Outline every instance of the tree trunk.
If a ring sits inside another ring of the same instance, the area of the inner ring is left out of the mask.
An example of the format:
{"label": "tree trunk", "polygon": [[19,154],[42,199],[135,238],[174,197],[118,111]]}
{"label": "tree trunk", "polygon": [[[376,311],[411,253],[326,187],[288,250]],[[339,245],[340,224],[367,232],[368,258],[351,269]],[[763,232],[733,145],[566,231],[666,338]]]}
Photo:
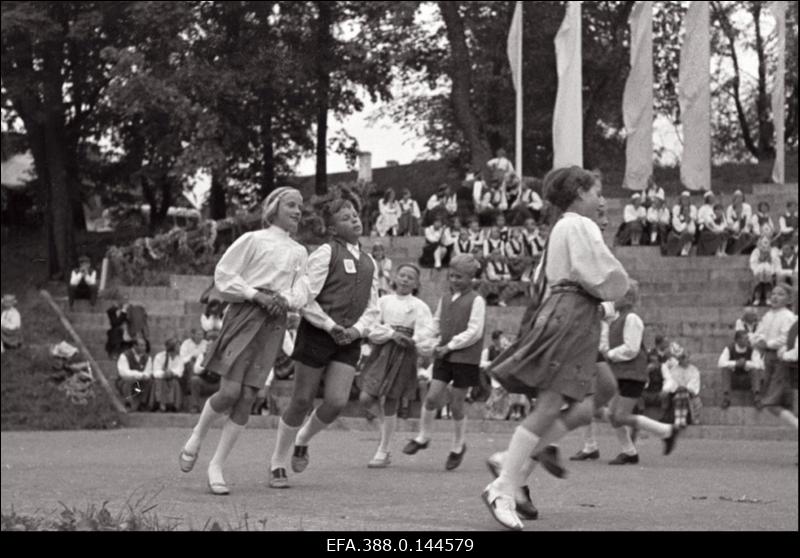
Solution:
{"label": "tree trunk", "polygon": [[224,187],[224,180],[219,171],[212,171],[211,182],[211,186],[209,194],[209,217],[214,220],[225,219],[227,212],[226,201]]}
{"label": "tree trunk", "polygon": [[489,145],[472,105],[471,65],[469,51],[467,46],[464,23],[459,12],[459,2],[441,1],[438,4],[445,22],[450,49],[450,63],[448,67],[448,73],[452,81],[451,102],[452,100],[456,120],[469,145],[471,163],[474,171],[480,171],[491,157]]}
{"label": "tree trunk", "polygon": [[761,2],[751,2],[750,8],[755,24],[755,43],[758,62],[758,81],[756,105],[758,118],[759,140],[758,148],[759,154],[759,159],[768,158],[774,158],[775,152],[773,138],[774,128],[768,116],[769,106],[769,98],[767,94],[766,74],[767,66],[764,43],[760,28]]}
{"label": "tree trunk", "polygon": [[330,66],[332,55],[332,43],[331,28],[333,20],[333,7],[331,2],[321,1],[317,2],[318,11],[316,75],[317,81],[317,129],[315,194],[320,195],[325,195],[327,191],[327,122],[330,98]]}
{"label": "tree trunk", "polygon": [[269,88],[262,91],[261,106],[262,110],[261,123],[261,141],[263,153],[262,168],[262,177],[261,190],[262,198],[266,198],[275,188],[275,161],[272,129],[273,121],[273,111],[272,92]]}

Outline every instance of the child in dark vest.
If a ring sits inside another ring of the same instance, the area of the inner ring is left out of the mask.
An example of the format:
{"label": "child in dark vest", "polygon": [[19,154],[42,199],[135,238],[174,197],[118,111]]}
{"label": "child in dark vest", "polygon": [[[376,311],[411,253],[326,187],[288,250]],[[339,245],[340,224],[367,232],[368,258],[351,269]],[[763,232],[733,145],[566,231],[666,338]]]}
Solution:
{"label": "child in dark vest", "polygon": [[136,337],[133,346],[125,351],[118,357],[117,364],[118,377],[117,382],[117,387],[127,407],[135,411],[142,407],[148,407],[152,405],[153,377],[152,360],[147,352],[147,347],[145,339],[141,337]]}
{"label": "child in dark vest", "polygon": [[298,228],[303,200],[298,190],[281,186],[268,195],[263,205],[263,218],[266,228],[243,234],[226,251],[216,266],[214,277],[216,286],[225,300],[230,302],[218,337],[209,348],[201,366],[207,372],[221,376],[219,390],[206,401],[194,430],[181,451],[179,461],[182,472],[191,471],[197,459],[201,444],[214,420],[227,415],[216,450],[207,469],[208,486],[213,495],[230,494],[223,476],[223,466],[249,419],[252,407],[259,390],[263,387],[284,339],[288,309],[296,310],[307,303],[309,291],[304,272],[308,256],[305,248],[290,237]]}
{"label": "child in dark vest", "polygon": [[792,242],[785,242],[781,248],[779,258],[780,266],[776,271],[776,276],[777,282],[780,282],[795,286],[793,285],[796,280],[798,269],[797,236],[795,236]]}
{"label": "child in dark vest", "polygon": [[798,213],[797,202],[793,201],[789,201],[787,204],[787,209],[785,213],[779,217],[777,236],[774,243],[779,247],[782,247],[785,242],[790,242],[792,238],[798,231]]}
{"label": "child in dark vest", "polygon": [[429,446],[433,430],[433,423],[437,410],[444,406],[448,385],[452,382],[450,404],[455,432],[451,449],[445,464],[446,470],[453,470],[461,464],[466,450],[465,436],[466,428],[466,417],[464,411],[464,403],[467,392],[470,388],[480,385],[480,363],[483,340],[486,304],[483,298],[472,289],[472,281],[479,267],[478,262],[470,255],[458,255],[450,262],[449,283],[451,294],[441,297],[434,314],[430,337],[435,338],[441,336],[434,350],[433,378],[421,410],[419,434],[403,448],[403,452],[410,455]]}
{"label": "child in dark vest", "polygon": [[721,370],[723,389],[723,400],[720,406],[726,410],[731,404],[730,391],[753,391],[754,399],[758,406],[760,400],[759,385],[759,372],[763,370],[763,364],[759,351],[754,351],[749,342],[747,330],[737,330],[734,336],[734,342],[723,349],[718,362],[718,366]]}
{"label": "child in dark vest", "polygon": [[[377,267],[370,255],[360,247],[358,240],[363,230],[358,210],[349,200],[338,199],[329,203],[323,212],[326,226],[332,237],[310,255],[307,268],[309,303],[303,308],[292,357],[296,361],[292,397],[280,420],[275,448],[271,459],[269,487],[288,488],[287,468],[290,464],[295,474],[304,471],[309,463],[308,445],[313,437],[333,423],[347,403],[361,352],[362,339],[379,318],[378,298],[379,278]],[[324,376],[324,402],[308,416]]]}

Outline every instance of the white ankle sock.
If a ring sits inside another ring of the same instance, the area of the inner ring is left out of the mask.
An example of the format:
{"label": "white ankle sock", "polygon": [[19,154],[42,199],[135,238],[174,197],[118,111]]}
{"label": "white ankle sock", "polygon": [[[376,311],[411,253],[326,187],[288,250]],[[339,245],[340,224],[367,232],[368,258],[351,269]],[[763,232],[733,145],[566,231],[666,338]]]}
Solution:
{"label": "white ankle sock", "polygon": [[451,451],[458,453],[462,451],[465,441],[465,436],[467,420],[466,415],[463,419],[459,420],[453,420],[454,426],[454,432],[453,445]]}
{"label": "white ankle sock", "polygon": [[627,426],[622,426],[615,429],[615,433],[621,446],[622,452],[628,455],[636,455],[637,451],[635,445],[634,445],[630,436],[630,432]]}
{"label": "white ankle sock", "polygon": [[381,440],[378,452],[388,453],[390,448],[392,439],[397,425],[397,415],[385,416],[381,424]]}
{"label": "white ankle sock", "polygon": [[421,410],[420,425],[420,430],[415,440],[419,443],[424,443],[430,439],[433,428],[433,424],[436,412],[435,410],[428,410],[424,403]]}
{"label": "white ankle sock", "polygon": [[787,424],[791,426],[796,430],[798,429],[798,418],[790,411],[786,409],[783,409],[778,416],[778,418]]}
{"label": "white ankle sock", "polygon": [[300,426],[294,427],[290,426],[281,418],[279,423],[275,447],[271,460],[270,469],[273,470],[280,468],[288,469],[296,434],[300,430]]}
{"label": "white ankle sock", "polygon": [[637,427],[642,430],[653,434],[663,439],[668,438],[672,432],[672,426],[641,415],[634,415]]}
{"label": "white ankle sock", "polygon": [[329,426],[329,424],[322,421],[318,418],[316,410],[315,410],[297,434],[295,445],[304,446],[308,445],[313,436],[320,432]]}
{"label": "white ankle sock", "polygon": [[241,433],[245,429],[245,425],[240,425],[228,419],[223,426],[222,433],[214,455],[208,467],[208,475],[210,483],[219,482],[224,482],[222,475],[222,467]]}
{"label": "white ankle sock", "polygon": [[518,426],[515,430],[509,445],[503,464],[500,476],[495,482],[496,488],[507,495],[512,496],[517,488],[523,484],[525,479],[522,476],[522,467],[527,464],[534,449],[540,441],[539,437],[522,426]]}
{"label": "white ankle sock", "polygon": [[211,406],[209,397],[205,403],[197,423],[189,439],[183,448],[190,453],[196,453],[199,449],[213,422],[224,415],[217,413]]}
{"label": "white ankle sock", "polygon": [[595,428],[594,426],[594,422],[590,422],[584,429],[584,444],[583,451],[586,453],[590,453],[598,450],[598,445],[595,436],[594,432]]}

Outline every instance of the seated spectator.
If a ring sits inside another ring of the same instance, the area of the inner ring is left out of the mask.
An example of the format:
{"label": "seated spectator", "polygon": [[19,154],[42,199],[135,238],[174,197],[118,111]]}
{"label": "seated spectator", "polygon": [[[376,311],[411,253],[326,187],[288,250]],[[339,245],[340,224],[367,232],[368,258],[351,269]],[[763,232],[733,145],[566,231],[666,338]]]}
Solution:
{"label": "seated spectator", "polygon": [[494,222],[498,214],[508,210],[508,205],[507,200],[500,180],[493,180],[490,184],[488,191],[484,193],[478,208],[479,219],[482,226],[491,226]]}
{"label": "seated spectator", "polygon": [[641,244],[647,225],[647,213],[641,202],[641,193],[634,193],[631,197],[631,202],[624,207],[623,222],[618,230],[616,237],[616,244],[622,246],[637,246]]}
{"label": "seated spectator", "polygon": [[510,234],[510,230],[507,224],[505,216],[502,214],[498,214],[496,218],[494,223],[494,227],[498,229],[501,239],[504,243],[508,241]]}
{"label": "seated spectator", "polygon": [[494,282],[505,281],[510,281],[511,279],[510,271],[506,263],[503,254],[499,251],[495,251],[488,255],[488,259],[485,272],[485,276],[486,280]]}
{"label": "seated spectator", "polygon": [[743,330],[735,331],[733,343],[724,348],[719,358],[718,365],[722,374],[723,398],[721,409],[727,409],[731,404],[730,391],[752,391],[756,407],[760,406],[760,394],[759,390],[760,384],[760,373],[764,367],[759,351],[754,351],[749,341],[749,334]]}
{"label": "seated spectator", "polygon": [[726,211],[726,219],[728,227],[729,239],[727,245],[727,253],[731,255],[744,254],[749,254],[755,246],[757,238],[753,226],[753,218],[751,206],[745,202],[743,193],[738,189],[733,196],[733,201]]}
{"label": "seated spectator", "polygon": [[765,235],[759,239],[756,249],[751,253],[750,260],[750,268],[754,276],[755,284],[752,298],[750,302],[753,306],[767,306],[767,300],[774,284],[774,279],[776,271],[780,268],[780,262],[778,257],[771,251],[770,237]]}
{"label": "seated spectator", "polygon": [[527,219],[533,218],[536,223],[541,219],[541,214],[544,203],[541,198],[534,188],[537,183],[536,179],[531,180],[523,179],[520,189],[519,195],[509,210],[509,218],[512,225],[516,226],[524,224]]}
{"label": "seated spectator", "polygon": [[671,353],[675,361],[671,366],[669,361],[662,366],[663,378],[663,392],[670,398],[674,412],[674,425],[679,428],[685,427],[689,424],[700,424],[699,412],[702,405],[699,396],[701,387],[699,370],[689,362],[689,353],[675,342],[671,347]]}
{"label": "seated spectator", "polygon": [[671,355],[669,339],[662,335],[656,335],[654,342],[654,346],[647,354],[647,365],[648,381],[642,395],[642,402],[644,407],[658,407],[661,411],[661,421],[665,420],[667,410],[666,399],[662,395],[663,382],[662,365],[668,361]]}
{"label": "seated spectator", "polygon": [[528,219],[525,223],[523,233],[523,237],[528,255],[532,258],[537,261],[544,250],[549,232],[549,226],[545,223],[541,223],[537,226],[536,222],[532,219]]}
{"label": "seated spectator", "polygon": [[705,212],[702,213],[703,221],[698,216],[698,220],[700,229],[697,253],[698,256],[709,256],[713,255],[719,257],[727,256],[725,249],[727,245],[728,226],[725,217],[722,204],[715,203],[712,208],[710,216]]}
{"label": "seated spectator", "polygon": [[475,246],[471,238],[470,230],[464,228],[460,230],[458,237],[453,245],[453,252],[455,255],[462,254],[470,254]]}
{"label": "seated spectator", "polygon": [[771,239],[775,232],[775,227],[772,219],[770,215],[770,205],[766,202],[760,202],[757,207],[757,213],[752,217],[751,221],[753,233],[757,238],[761,238],[763,236],[767,236]]}
{"label": "seated spectator", "polygon": [[222,324],[224,313],[224,306],[223,302],[217,299],[211,299],[207,304],[204,312],[201,316],[201,329],[207,334],[212,331],[220,331]]}
{"label": "seated spectator", "polygon": [[495,153],[495,158],[489,160],[486,165],[493,177],[499,177],[503,183],[510,177],[515,175],[515,170],[512,162],[507,157],[507,152],[502,148],[498,148]]}
{"label": "seated spectator", "polygon": [[190,332],[190,336],[181,343],[179,351],[180,356],[184,364],[184,372],[181,376],[181,380],[182,392],[184,396],[184,401],[189,401],[189,397],[191,393],[191,378],[197,361],[203,358],[208,344],[206,340],[202,329],[194,328]]}
{"label": "seated spectator", "polygon": [[379,236],[383,237],[390,233],[392,237],[397,235],[401,210],[400,205],[396,199],[396,193],[392,188],[388,188],[379,202],[379,215],[375,225],[375,228]]}
{"label": "seated spectator", "polygon": [[419,263],[421,267],[439,269],[449,264],[449,247],[454,243],[448,232],[444,227],[441,219],[437,217],[431,226],[425,229],[425,235],[426,243],[423,249],[423,253],[419,259]]}
{"label": "seated spectator", "polygon": [[153,360],[152,369],[154,381],[154,402],[160,412],[170,411],[174,412],[182,409],[183,399],[183,393],[181,381],[185,368],[185,363],[180,355],[178,341],[174,338],[165,340],[165,350],[157,353]]}
{"label": "seated spectator", "polygon": [[402,190],[402,197],[399,202],[400,210],[400,214],[398,226],[398,234],[401,236],[419,236],[421,213],[418,203],[412,198],[410,190],[407,188]]}
{"label": "seated spectator", "polygon": [[735,324],[734,331],[744,331],[749,334],[753,334],[758,326],[759,318],[757,311],[753,307],[747,306],[744,310],[742,317],[736,320]]}
{"label": "seated spectator", "polygon": [[691,204],[691,195],[688,191],[684,191],[681,195],[678,203],[673,208],[671,230],[668,236],[665,254],[671,256],[687,256],[689,255],[696,232],[697,210],[695,206]]}
{"label": "seated spectator", "polygon": [[796,201],[788,201],[787,208],[785,213],[779,217],[777,235],[774,242],[779,248],[785,243],[790,242],[798,230],[798,205]]}
{"label": "seated spectator", "polygon": [[78,260],[79,266],[71,272],[68,288],[69,309],[73,309],[75,299],[85,299],[90,301],[92,308],[96,304],[98,292],[98,279],[96,270],[92,267],[90,258],[85,255],[81,255]]}
{"label": "seated spectator", "polygon": [[78,348],[65,341],[63,341],[58,344],[51,347],[50,353],[56,359],[52,369],[58,372],[58,376],[53,379],[63,380],[74,374],[79,373],[88,374],[90,378],[93,378],[90,363],[82,357]]}
{"label": "seated spectator", "polygon": [[132,339],[129,334],[127,313],[128,305],[127,301],[124,297],[120,297],[114,304],[108,308],[106,312],[109,320],[110,327],[107,333],[107,340],[105,348],[110,359],[116,360],[123,351],[131,347],[133,343]]}
{"label": "seated spectator", "polygon": [[505,257],[505,243],[502,238],[500,230],[496,227],[490,229],[489,235],[484,244],[484,256],[488,257],[498,251],[502,257]]}
{"label": "seated spectator", "polygon": [[116,384],[119,392],[123,399],[125,406],[134,412],[140,409],[150,410],[152,405],[153,389],[153,365],[152,360],[147,352],[147,345],[145,339],[137,336],[132,347],[121,354],[117,361],[117,370],[118,376]]}
{"label": "seated spectator", "polygon": [[444,183],[440,185],[438,191],[429,198],[426,207],[426,213],[424,217],[423,225],[430,226],[436,218],[440,219],[443,223],[456,214],[458,210],[458,204],[456,194],[451,191],[450,186]]}
{"label": "seated spectator", "polygon": [[2,295],[2,313],[0,317],[0,347],[4,353],[6,348],[12,349],[22,346],[21,325],[21,317],[19,312],[16,308],[17,302],[15,295],[9,294]]}
{"label": "seated spectator", "polygon": [[796,287],[798,271],[797,236],[796,232],[791,242],[784,242],[780,250],[780,254],[778,255],[779,265],[776,269],[776,279],[777,283],[786,283]]}
{"label": "seated spectator", "polygon": [[475,275],[474,279],[479,279],[483,277],[486,266],[486,259],[484,255],[483,248],[473,247],[472,255],[476,260],[480,266]]}
{"label": "seated spectator", "polygon": [[660,200],[661,204],[665,205],[666,201],[664,189],[656,184],[652,176],[650,176],[647,181],[647,185],[643,194],[643,205],[648,209],[652,207],[656,204],[656,200]]}
{"label": "seated spectator", "polygon": [[531,263],[526,253],[525,243],[520,229],[515,228],[511,232],[509,240],[505,243],[504,248],[507,263],[513,280],[519,280],[527,265]]}
{"label": "seated spectator", "polygon": [[514,174],[512,174],[507,176],[503,183],[503,188],[505,192],[507,205],[509,209],[513,208],[519,197],[521,192],[521,186],[519,178]]}
{"label": "seated spectator", "polygon": [[647,219],[646,236],[650,245],[655,246],[664,246],[671,226],[671,214],[664,201],[659,197],[655,197],[647,211]]}
{"label": "seated spectator", "polygon": [[205,357],[220,334],[218,330],[211,330],[205,334],[206,345],[204,355],[195,361],[190,380],[190,386],[191,396],[190,411],[198,414],[205,404],[206,399],[218,391],[220,384],[220,376],[214,372],[206,371],[203,366]]}
{"label": "seated spectator", "polygon": [[485,234],[483,230],[480,226],[479,221],[477,217],[474,217],[469,220],[468,227],[470,238],[473,244],[473,248],[479,248],[483,250],[485,242]]}
{"label": "seated spectator", "polygon": [[372,256],[377,266],[377,271],[379,279],[379,297],[392,292],[390,284],[392,265],[391,259],[386,256],[384,246],[380,243],[375,243],[372,247]]}

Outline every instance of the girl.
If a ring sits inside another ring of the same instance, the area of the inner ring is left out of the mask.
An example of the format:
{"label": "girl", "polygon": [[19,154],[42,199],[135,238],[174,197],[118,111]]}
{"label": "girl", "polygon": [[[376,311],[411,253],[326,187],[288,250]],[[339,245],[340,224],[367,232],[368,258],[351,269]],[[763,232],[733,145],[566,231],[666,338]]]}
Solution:
{"label": "girl", "polygon": [[513,280],[519,280],[525,269],[526,265],[530,263],[530,259],[526,261],[525,244],[520,230],[516,228],[511,231],[509,240],[505,244],[505,252],[508,266],[510,270]]}
{"label": "girl", "polygon": [[727,227],[722,213],[722,223],[717,223],[717,209],[716,198],[712,192],[706,192],[704,196],[704,203],[698,211],[697,221],[697,225],[699,232],[698,237],[697,256],[709,256],[718,254],[721,242],[721,238]]}
{"label": "girl", "polygon": [[400,236],[417,236],[419,233],[421,215],[419,205],[411,196],[410,190],[406,188],[402,192],[402,197],[399,203],[401,213],[399,219],[398,232]]}
{"label": "girl", "polygon": [[656,200],[660,200],[663,204],[665,201],[665,193],[664,189],[656,184],[652,176],[650,176],[647,182],[647,186],[644,192],[643,200],[644,204],[648,209],[656,204]]}
{"label": "girl", "polygon": [[[415,265],[403,264],[398,268],[395,280],[395,293],[381,297],[378,303],[380,314],[380,323],[370,329],[368,336],[373,348],[361,374],[362,381],[360,401],[365,410],[371,411],[375,406],[379,407],[377,415],[383,417],[381,421],[381,442],[375,454],[368,464],[368,468],[384,468],[390,464],[390,446],[397,423],[398,402],[401,398],[414,399],[417,388],[417,365],[418,355],[416,346],[429,329],[432,319],[430,308],[416,296],[420,280],[420,271]],[[380,398],[385,398],[381,405]]]}
{"label": "girl", "polygon": [[391,292],[390,280],[392,268],[392,263],[391,259],[385,256],[385,250],[383,245],[379,243],[375,243],[372,248],[372,256],[377,266],[379,277],[379,296],[382,296]]}
{"label": "girl", "polygon": [[216,451],[208,467],[208,485],[213,495],[230,494],[222,473],[223,464],[247,422],[256,394],[264,385],[284,337],[287,308],[297,309],[306,304],[309,289],[303,273],[307,259],[306,249],[289,236],[297,231],[301,216],[302,196],[295,188],[281,187],[273,191],[264,201],[263,218],[268,228],[243,234],[228,249],[218,263],[215,272],[215,283],[221,294],[230,304],[219,336],[210,347],[202,365],[203,370],[221,375],[220,390],[206,401],[197,424],[180,454],[181,471],[190,472],[197,459],[200,447],[212,422],[223,415],[228,413]]}
{"label": "girl", "polygon": [[488,258],[490,256],[495,253],[499,253],[503,257],[505,257],[505,243],[501,236],[501,232],[497,227],[493,227],[490,231],[489,235],[484,245],[484,257]]}
{"label": "girl", "polygon": [[496,218],[494,224],[495,228],[499,230],[500,237],[504,243],[508,241],[510,232],[506,222],[506,218],[503,214],[499,214]]}
{"label": "girl", "polygon": [[468,229],[463,229],[459,232],[459,236],[454,245],[454,255],[465,254],[470,254],[474,248],[474,244],[470,237],[470,233]]}
{"label": "girl", "polygon": [[153,362],[154,392],[155,402],[159,411],[164,413],[168,410],[175,411],[181,410],[183,402],[182,379],[186,364],[180,355],[177,340],[172,337],[165,341],[165,350],[155,355]]}
{"label": "girl", "polygon": [[540,220],[543,203],[540,196],[532,187],[540,180],[536,179],[531,182],[523,178],[520,194],[515,204],[512,204],[512,211],[511,225],[521,225],[529,218],[533,218],[536,223]]}
{"label": "girl", "polygon": [[759,238],[766,235],[771,239],[775,231],[775,227],[770,215],[770,205],[766,202],[760,202],[757,207],[757,213],[752,217],[751,221],[754,235]]}
{"label": "girl", "polygon": [[635,192],[631,197],[631,203],[627,204],[624,209],[624,221],[617,232],[616,239],[616,244],[622,246],[626,246],[630,245],[637,246],[641,244],[647,223],[647,210],[642,204],[641,194]]}
{"label": "girl", "polygon": [[759,239],[756,249],[751,254],[749,261],[750,267],[756,283],[750,303],[754,306],[766,306],[769,295],[773,285],[776,270],[780,268],[780,259],[772,252],[770,238],[766,234]]}
{"label": "girl", "polygon": [[515,510],[515,491],[523,485],[525,474],[523,467],[531,455],[537,455],[548,445],[565,435],[566,429],[559,418],[563,406],[582,401],[587,394],[593,377],[600,332],[600,300],[618,300],[628,289],[628,278],[623,268],[604,243],[600,230],[593,220],[597,216],[602,185],[595,175],[577,166],[552,170],[545,179],[546,200],[565,213],[551,231],[543,261],[544,280],[551,285],[549,295],[534,313],[532,327],[492,363],[490,370],[510,391],[518,391],[520,386],[538,391],[536,407],[515,430],[499,477],[484,490],[482,497],[495,519],[509,529],[522,530],[522,524]]}
{"label": "girl", "polygon": [[666,250],[666,255],[675,256],[688,256],[692,246],[696,232],[697,210],[695,206],[691,204],[691,195],[688,191],[684,191],[681,195],[678,203],[673,207],[672,214],[672,229],[668,238],[668,244]]}
{"label": "girl", "polygon": [[379,202],[379,215],[375,227],[380,237],[386,236],[389,232],[392,236],[396,236],[399,223],[399,219],[401,211],[400,206],[396,199],[396,193],[392,188],[388,188],[385,192],[383,197]]}
{"label": "girl", "polygon": [[731,255],[745,254],[750,252],[754,246],[756,238],[753,227],[752,218],[752,209],[750,205],[745,203],[743,194],[739,189],[734,193],[732,204],[727,208],[726,217],[730,237],[727,247],[727,253]]}
{"label": "girl", "polygon": [[479,248],[483,250],[485,242],[485,236],[483,230],[481,229],[479,221],[477,217],[472,217],[469,221],[468,226],[469,230],[470,238],[473,244],[473,248]]}
{"label": "girl", "polygon": [[[312,438],[331,424],[347,403],[361,352],[361,339],[379,318],[377,265],[362,249],[357,241],[363,230],[358,211],[350,200],[338,199],[329,203],[324,210],[326,228],[331,232],[331,239],[312,253],[308,260],[307,273],[309,303],[303,308],[292,357],[295,361],[294,384],[291,399],[279,423],[275,448],[271,461],[269,486],[273,488],[289,488],[287,470],[291,457],[291,468],[296,473],[304,472],[309,462],[308,445]],[[308,416],[324,376],[324,402]]]}
{"label": "girl", "polygon": [[669,209],[665,206],[664,202],[660,197],[656,197],[647,211],[647,230],[649,238],[649,244],[653,246],[663,246],[665,242],[670,228],[671,216]]}
{"label": "girl", "polygon": [[434,219],[433,224],[425,229],[425,235],[426,243],[419,261],[421,267],[439,269],[447,264],[449,251],[449,247],[452,243],[448,230],[443,225],[443,220],[438,217]]}

